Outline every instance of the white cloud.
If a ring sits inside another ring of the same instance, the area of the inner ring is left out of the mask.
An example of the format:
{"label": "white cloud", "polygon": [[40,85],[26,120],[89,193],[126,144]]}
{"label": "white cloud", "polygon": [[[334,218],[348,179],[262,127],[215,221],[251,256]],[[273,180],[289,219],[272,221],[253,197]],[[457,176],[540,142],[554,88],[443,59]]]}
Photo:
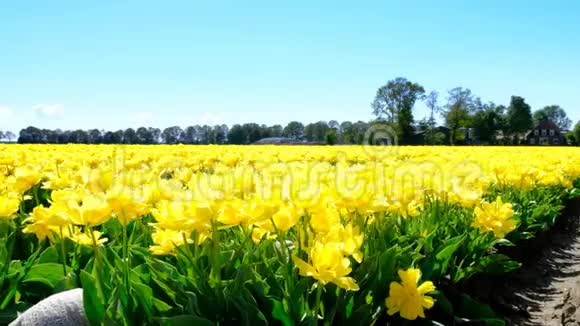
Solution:
{"label": "white cloud", "polygon": [[137,125],[142,126],[146,126],[144,127],[150,126],[154,119],[153,113],[149,112],[138,112],[135,117],[135,121]]}
{"label": "white cloud", "polygon": [[4,119],[7,118],[11,117],[13,114],[13,110],[9,107],[4,106],[0,106],[0,118]]}
{"label": "white cloud", "polygon": [[64,113],[64,107],[60,104],[38,104],[33,107],[33,108],[36,113],[41,117],[47,118],[58,117],[62,116]]}

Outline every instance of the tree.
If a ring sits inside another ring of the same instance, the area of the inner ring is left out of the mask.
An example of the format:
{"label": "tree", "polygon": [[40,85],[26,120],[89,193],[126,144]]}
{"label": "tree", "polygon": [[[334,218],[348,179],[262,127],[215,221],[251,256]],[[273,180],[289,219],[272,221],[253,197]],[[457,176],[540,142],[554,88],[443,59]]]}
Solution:
{"label": "tree", "polygon": [[277,124],[268,128],[271,135],[271,137],[282,137],[283,135],[283,128],[281,125]]}
{"label": "tree", "polygon": [[218,125],[214,126],[213,131],[213,133],[215,137],[215,143],[218,144],[222,144],[226,143],[227,139],[228,131],[229,131],[227,125],[223,124],[222,125]]}
{"label": "tree", "polygon": [[355,137],[353,134],[353,126],[352,122],[348,121],[345,121],[340,124],[339,129],[339,139],[341,143],[350,144],[356,143],[355,142]]}
{"label": "tree", "polygon": [[123,143],[126,144],[137,144],[138,142],[138,138],[136,132],[133,128],[127,128],[123,133]]}
{"label": "tree", "polygon": [[203,144],[209,144],[214,142],[213,128],[208,125],[204,125],[200,127],[200,143]]}
{"label": "tree", "polygon": [[7,142],[11,142],[16,139],[16,135],[12,132],[10,131],[6,131],[8,132],[5,132],[4,137],[9,141]]}
{"label": "tree", "polygon": [[573,132],[571,131],[570,131],[565,134],[565,136],[566,140],[569,145],[577,145],[577,141],[575,137]]}
{"label": "tree", "polygon": [[334,145],[336,144],[338,139],[337,134],[337,132],[335,128],[329,128],[326,133],[325,137],[325,141],[327,145]]}
{"label": "tree", "polygon": [[512,96],[510,102],[508,109],[507,116],[508,129],[510,134],[514,135],[514,142],[517,143],[518,141],[518,134],[522,134],[529,130],[532,126],[532,118],[531,109],[530,105],[526,103],[524,98],[519,96]]}
{"label": "tree", "polygon": [[227,137],[230,144],[247,144],[248,135],[247,134],[245,129],[239,124],[236,124],[230,128],[229,132]]}
{"label": "tree", "polygon": [[578,121],[575,125],[573,131],[574,137],[576,141],[577,144],[580,144],[580,121]]}
{"label": "tree", "polygon": [[292,121],[284,128],[283,132],[283,136],[291,138],[295,140],[299,140],[303,139],[304,135],[304,125],[301,123],[297,121]]}
{"label": "tree", "polygon": [[435,114],[440,113],[441,109],[438,105],[438,95],[439,95],[437,91],[432,91],[427,95],[426,95],[424,100],[426,105],[430,110],[430,117],[428,121],[430,128],[432,129],[434,128],[436,123],[435,118]]}
{"label": "tree", "polygon": [[42,134],[41,130],[35,127],[31,126],[21,130],[20,133],[18,140],[18,143],[24,144],[28,144],[41,143],[42,141]]}
{"label": "tree", "polygon": [[412,126],[413,122],[413,115],[412,110],[417,100],[423,99],[425,91],[423,87],[404,78],[399,77],[389,81],[385,86],[380,87],[377,91],[375,98],[371,105],[373,109],[373,114],[380,120],[396,125],[400,142],[404,143],[412,137],[414,130]]}
{"label": "tree", "polygon": [[497,106],[491,102],[484,105],[477,109],[472,119],[472,126],[473,126],[475,135],[480,141],[493,144],[496,144],[496,134],[502,129],[505,122],[505,106]]}
{"label": "tree", "polygon": [[58,129],[57,130],[53,130],[43,129],[42,131],[43,137],[43,141],[50,144],[55,144],[59,143],[59,141],[58,137],[61,132],[62,134],[62,131]]}
{"label": "tree", "polygon": [[100,130],[96,129],[92,129],[87,132],[88,139],[87,140],[89,144],[97,144],[102,143],[102,135]]}
{"label": "tree", "polygon": [[316,142],[324,142],[326,134],[329,128],[327,123],[323,121],[319,121],[319,122],[309,124],[305,126],[304,131],[304,136],[307,141]]}
{"label": "tree", "polygon": [[153,141],[153,136],[149,128],[143,127],[139,127],[136,131],[136,139],[138,144],[153,144],[154,140]]}
{"label": "tree", "polygon": [[420,132],[425,132],[430,130],[431,129],[430,118],[424,118],[416,122],[415,127],[416,130]]}
{"label": "tree", "polygon": [[161,132],[161,137],[164,143],[167,144],[176,144],[181,137],[182,132],[183,133],[182,129],[178,126],[172,126],[174,127],[169,127],[163,130],[162,134]]}
{"label": "tree", "polygon": [[362,121],[359,120],[353,124],[353,128],[354,144],[363,144],[365,136],[365,135],[369,129],[370,126],[369,123]]}
{"label": "tree", "polygon": [[452,145],[462,138],[462,135],[459,131],[459,129],[468,125],[470,120],[470,114],[474,109],[476,102],[476,100],[470,89],[464,89],[461,87],[457,87],[448,91],[447,103],[442,113],[446,125],[450,130],[450,141]]}
{"label": "tree", "polygon": [[110,131],[108,131],[104,133],[102,139],[103,137],[103,143],[106,144],[115,144],[119,142],[117,141],[119,140],[115,139],[115,133]]}
{"label": "tree", "polygon": [[123,130],[119,130],[115,132],[114,133],[114,140],[113,144],[119,144],[123,143],[124,136],[124,132]]}
{"label": "tree", "polygon": [[[424,118],[415,123],[415,130],[423,135],[423,144],[433,145],[435,140],[434,137],[436,131],[433,121],[435,119],[428,118]],[[413,144],[418,145],[416,144],[421,144],[420,138],[416,137],[413,140]]]}
{"label": "tree", "polygon": [[261,125],[260,125],[258,129],[259,129],[261,137],[262,138],[268,138],[273,137],[272,131],[271,128],[264,124],[263,124]]}
{"label": "tree", "polygon": [[152,144],[158,144],[160,140],[161,131],[159,128],[155,128],[149,127],[148,130],[150,132],[152,140],[153,140]]}
{"label": "tree", "polygon": [[87,132],[83,130],[79,129],[76,130],[71,132],[69,136],[69,142],[77,144],[88,144],[89,142],[89,136]]}
{"label": "tree", "polygon": [[3,131],[0,131],[0,140],[4,139],[5,137],[5,135]]}
{"label": "tree", "polygon": [[329,128],[338,130],[340,127],[340,123],[339,125],[338,121],[334,120],[330,120],[327,125],[328,125]]}
{"label": "tree", "polygon": [[66,131],[57,132],[57,143],[62,144],[67,144],[72,142],[70,137],[71,135],[71,131],[65,130]]}
{"label": "tree", "polygon": [[264,134],[263,130],[262,132],[262,127],[256,123],[246,123],[241,126],[244,131],[243,134],[244,134],[246,138],[246,142],[243,143],[253,143],[263,138]]}
{"label": "tree", "polygon": [[564,109],[557,105],[550,105],[538,110],[533,113],[533,120],[535,124],[539,123],[542,120],[547,119],[553,121],[560,129],[564,130],[568,130],[572,125],[572,121],[568,118],[566,113]]}
{"label": "tree", "polygon": [[181,142],[185,144],[193,144],[197,143],[197,139],[196,128],[192,126],[187,126],[184,130],[181,136]]}

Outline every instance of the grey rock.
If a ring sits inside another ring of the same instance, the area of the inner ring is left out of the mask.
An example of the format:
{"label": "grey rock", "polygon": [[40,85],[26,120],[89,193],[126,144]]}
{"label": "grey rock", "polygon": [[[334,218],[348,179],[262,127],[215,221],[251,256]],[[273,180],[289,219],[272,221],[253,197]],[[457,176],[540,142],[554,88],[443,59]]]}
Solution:
{"label": "grey rock", "polygon": [[83,293],[81,288],[58,293],[48,297],[33,306],[17,317],[9,326],[79,326],[90,325],[85,315],[83,307]]}

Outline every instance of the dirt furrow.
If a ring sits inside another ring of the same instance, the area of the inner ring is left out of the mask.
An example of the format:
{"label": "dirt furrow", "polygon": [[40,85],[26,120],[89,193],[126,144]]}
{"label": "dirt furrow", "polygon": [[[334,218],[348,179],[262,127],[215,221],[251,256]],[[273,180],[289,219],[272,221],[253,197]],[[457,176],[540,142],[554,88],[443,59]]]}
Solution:
{"label": "dirt furrow", "polygon": [[479,280],[478,289],[484,288],[489,289],[479,298],[484,301],[489,302],[496,311],[507,318],[511,325],[571,325],[580,325],[580,200],[570,201],[556,224],[551,230],[540,234],[535,238],[522,246],[515,247],[513,252],[507,252],[513,258],[523,263],[522,268],[516,272],[504,278],[486,279]]}

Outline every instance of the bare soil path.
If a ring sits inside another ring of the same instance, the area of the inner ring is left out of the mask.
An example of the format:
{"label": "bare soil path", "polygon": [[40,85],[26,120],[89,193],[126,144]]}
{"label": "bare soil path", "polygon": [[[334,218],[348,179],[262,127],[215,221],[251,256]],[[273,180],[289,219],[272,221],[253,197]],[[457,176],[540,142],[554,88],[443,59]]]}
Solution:
{"label": "bare soil path", "polygon": [[526,243],[514,252],[508,254],[515,259],[523,263],[522,268],[516,272],[502,279],[481,279],[476,288],[487,289],[479,296],[485,302],[490,302],[495,311],[507,318],[511,325],[553,325],[580,326],[580,199],[569,202],[556,224],[550,231],[540,234],[534,239]]}

